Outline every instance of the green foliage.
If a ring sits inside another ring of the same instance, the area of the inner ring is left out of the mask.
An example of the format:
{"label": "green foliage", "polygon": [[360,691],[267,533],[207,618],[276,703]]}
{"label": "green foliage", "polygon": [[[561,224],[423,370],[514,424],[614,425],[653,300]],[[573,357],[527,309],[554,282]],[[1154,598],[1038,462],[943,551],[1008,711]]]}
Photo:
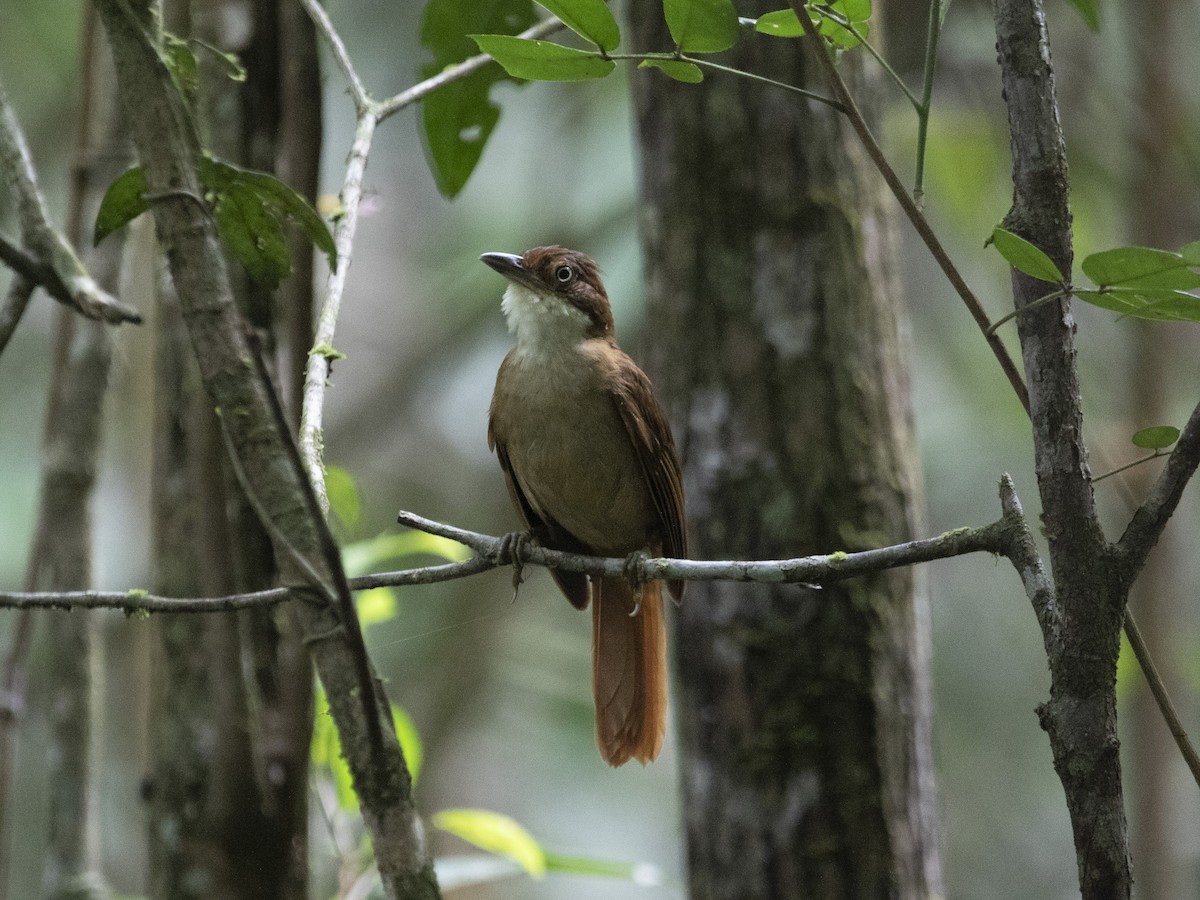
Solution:
{"label": "green foliage", "polygon": [[107,190],[98,211],[93,236],[94,244],[98,244],[105,238],[148,209],[148,204],[144,196],[148,192],[148,187],[143,169],[139,166],[128,170],[114,180]]}
{"label": "green foliage", "polygon": [[375,570],[387,562],[415,555],[428,555],[438,557],[449,562],[461,561],[470,557],[471,551],[464,546],[446,538],[415,531],[400,533],[387,533],[368,540],[355,542],[344,547],[342,552],[344,568],[351,577]]}
{"label": "green foliage", "polygon": [[[462,190],[478,162],[487,141],[499,120],[500,108],[489,100],[490,86],[509,77],[501,67],[489,65],[464,78],[447,83],[426,96],[422,102],[422,143],[439,191],[445,196],[454,197]],[[532,0],[429,0],[423,14],[420,37],[421,45],[433,51],[434,61],[422,67],[422,77],[428,78],[474,54],[477,50],[468,33],[513,33],[529,27],[535,21]]]}
{"label": "green foliage", "polygon": [[1100,28],[1098,0],[1068,0],[1077,11],[1089,29],[1094,32],[1098,32]]}
{"label": "green foliage", "polygon": [[[304,198],[271,174],[241,168],[206,156],[199,159],[198,177],[213,208],[214,220],[223,243],[254,279],[270,283],[277,282],[291,272],[291,263],[283,230],[286,219],[298,224],[317,248],[326,254],[331,269],[337,270],[337,252],[332,236],[324,221]],[[93,240],[98,243],[149,208],[145,175],[139,166],[122,173],[108,188],[98,210]]]}
{"label": "green foliage", "polygon": [[675,80],[687,83],[698,83],[703,81],[703,71],[693,63],[678,60],[651,58],[644,60],[639,64],[639,68],[656,68]]}
{"label": "green foliage", "polygon": [[990,240],[1001,255],[1011,266],[1026,274],[1044,281],[1061,284],[1066,280],[1055,263],[1040,249],[1028,241],[1001,227],[995,227]]}
{"label": "green foliage", "polygon": [[169,33],[165,33],[160,56],[178,90],[191,102],[195,100],[199,89],[199,69],[196,57],[187,41]]}
{"label": "green foliage", "polygon": [[[330,778],[334,785],[339,808],[345,811],[358,810],[358,798],[354,791],[352,776],[343,755],[339,736],[331,715],[327,697],[319,685],[314,696],[315,708],[313,734],[310,746],[310,760],[317,775]],[[409,771],[415,785],[423,763],[423,746],[414,723],[406,712],[393,704],[391,708],[395,731]]]}
{"label": "green foliage", "polygon": [[434,814],[432,820],[435,826],[492,853],[506,857],[518,863],[527,874],[536,879],[543,877],[547,869],[545,853],[541,846],[526,829],[510,817],[492,811],[477,809],[447,809]]}
{"label": "green foliage", "polygon": [[1082,271],[1099,286],[1096,290],[1075,290],[1076,296],[1094,305],[1132,317],[1157,320],[1200,322],[1200,298],[1188,292],[1200,287],[1200,274],[1192,270],[1200,266],[1200,254],[1197,243],[1186,245],[1179,253],[1143,247],[1123,247],[1100,252],[1086,257],[1081,264]]}
{"label": "green foliage", "polygon": [[352,475],[343,468],[335,466],[326,466],[325,473],[326,493],[333,513],[345,528],[352,531],[360,523],[362,506],[357,485]]}
{"label": "green foliage", "polygon": [[1180,430],[1173,426],[1151,426],[1137,431],[1131,438],[1132,443],[1138,447],[1157,451],[1167,449],[1177,441],[1180,435]]}
{"label": "green foliage", "polygon": [[[816,10],[809,6],[810,16],[820,33],[840,49],[851,49],[860,43],[859,38],[846,27],[843,22],[853,26],[856,31],[865,37],[869,32],[869,20],[871,13],[871,0],[837,0]],[[803,36],[804,31],[794,10],[788,8],[763,15],[755,22],[755,30],[760,33],[783,38],[795,38]]]}
{"label": "green foliage", "polygon": [[546,41],[521,39],[512,36],[479,34],[472,36],[482,52],[490,54],[513,78],[529,80],[572,81],[592,79],[607,76],[615,67],[615,63],[592,52],[579,50]]}
{"label": "green foliage", "polygon": [[543,6],[555,15],[574,32],[593,43],[606,52],[614,51],[620,43],[620,34],[618,26],[611,12],[603,0],[537,0]]}
{"label": "green foliage", "polygon": [[685,53],[712,53],[726,50],[736,42],[739,32],[738,18],[730,0],[663,0],[664,12],[669,30],[678,50]]}

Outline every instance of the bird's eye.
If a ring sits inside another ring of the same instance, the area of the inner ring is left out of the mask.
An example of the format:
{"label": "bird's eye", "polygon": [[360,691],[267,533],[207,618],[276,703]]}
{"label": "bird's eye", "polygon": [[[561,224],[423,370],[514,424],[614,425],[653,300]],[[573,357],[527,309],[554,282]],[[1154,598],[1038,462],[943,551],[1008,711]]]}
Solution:
{"label": "bird's eye", "polygon": [[570,282],[574,276],[574,273],[572,269],[569,265],[560,265],[555,271],[555,277],[560,284],[565,284]]}

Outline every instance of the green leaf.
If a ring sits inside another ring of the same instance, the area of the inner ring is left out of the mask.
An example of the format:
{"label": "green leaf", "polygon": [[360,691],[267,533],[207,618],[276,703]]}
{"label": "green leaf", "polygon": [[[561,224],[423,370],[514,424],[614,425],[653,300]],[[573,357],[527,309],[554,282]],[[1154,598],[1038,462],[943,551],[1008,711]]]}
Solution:
{"label": "green leaf", "polygon": [[1200,266],[1200,241],[1196,241],[1188,244],[1180,249],[1180,255],[1192,266]]}
{"label": "green leaf", "polygon": [[281,180],[268,173],[242,169],[238,169],[238,182],[254,189],[263,201],[280,217],[286,216],[299,226],[316,248],[325,254],[331,271],[336,271],[338,262],[337,251],[332,235],[326,223],[306,199]]}
{"label": "green leaf", "polygon": [[[422,100],[421,131],[423,149],[439,190],[444,196],[454,197],[462,190],[478,162],[500,115],[500,109],[489,100],[489,91],[494,83],[511,79],[499,65],[487,65],[468,76],[443,85]],[[521,31],[535,22],[532,0],[494,0],[485,4],[474,0],[429,0],[423,14],[420,39],[423,46],[433,51],[434,61],[422,67],[422,78],[432,77],[447,67],[475,54],[477,48],[466,33],[496,33]]]}
{"label": "green leaf", "polygon": [[634,880],[635,865],[631,863],[580,856],[568,855],[545,852],[546,871],[558,874],[567,874],[614,878],[625,880]]}
{"label": "green leaf", "polygon": [[664,12],[669,29],[678,49],[686,53],[712,53],[726,50],[736,42],[739,32],[738,17],[730,0],[663,0]]}
{"label": "green leaf", "polygon": [[604,77],[613,71],[616,63],[602,58],[594,52],[580,50],[545,41],[524,39],[502,35],[471,35],[482,52],[489,54],[513,77],[529,80],[573,81]]}
{"label": "green leaf", "polygon": [[241,183],[233,183],[217,195],[214,213],[217,229],[223,243],[254,280],[269,283],[277,283],[291,272],[291,264],[285,235],[278,219],[267,208],[259,194],[253,189]]}
{"label": "green leaf", "polygon": [[379,587],[361,591],[356,597],[356,608],[360,624],[364,629],[368,626],[391,620],[395,617],[397,608],[396,592],[390,587]]}
{"label": "green leaf", "polygon": [[1077,11],[1089,29],[1094,32],[1100,32],[1099,10],[1096,0],[1068,0]]}
{"label": "green leaf", "polygon": [[1062,283],[1065,279],[1056,265],[1044,252],[1028,241],[1001,227],[995,227],[991,240],[1004,259],[1014,268],[1034,278],[1053,283]]}
{"label": "green leaf", "polygon": [[160,56],[169,72],[173,81],[182,94],[190,101],[196,97],[199,87],[199,71],[197,59],[187,41],[169,33],[165,33]]}
{"label": "green leaf", "polygon": [[312,742],[310,746],[310,755],[314,768],[324,771],[333,781],[339,808],[348,811],[357,810],[359,803],[353,787],[353,779],[342,752],[340,739],[331,715],[327,697],[319,685],[314,696],[315,710]]}
{"label": "green leaf", "polygon": [[[852,25],[863,38],[869,37],[869,20],[871,13],[871,0],[837,0],[830,5],[832,12]],[[815,11],[814,19],[818,22],[820,33],[842,50],[851,49],[860,43],[860,38],[834,18]]]}
{"label": "green leaf", "polygon": [[326,491],[332,512],[347,529],[354,529],[361,519],[361,501],[358,488],[352,475],[346,469],[336,466],[327,466],[325,473]]}
{"label": "green leaf", "polygon": [[542,878],[546,870],[545,854],[539,843],[518,823],[510,817],[492,811],[475,809],[451,809],[438,812],[432,818],[434,825],[485,850],[514,860],[533,878]]}
{"label": "green leaf", "polygon": [[139,166],[128,170],[118,177],[111,183],[102,200],[97,215],[93,238],[95,245],[149,208],[144,196],[148,189],[144,170]]}
{"label": "green leaf", "polygon": [[352,577],[372,572],[388,562],[416,555],[427,555],[437,557],[449,562],[461,561],[470,558],[471,550],[463,545],[445,538],[416,531],[399,533],[385,533],[369,540],[353,542],[342,549],[344,569]]}
{"label": "green leaf", "polygon": [[614,51],[620,43],[620,30],[611,12],[603,0],[537,0],[537,2],[555,15],[574,32],[595,44],[605,51]]}
{"label": "green leaf", "polygon": [[1132,435],[1131,440],[1134,445],[1143,449],[1162,450],[1172,446],[1180,436],[1180,430],[1173,426],[1151,426],[1140,430]]}
{"label": "green leaf", "polygon": [[208,195],[213,199],[218,229],[228,248],[254,278],[261,281],[278,281],[292,269],[282,228],[285,219],[297,223],[317,248],[326,254],[331,270],[337,271],[337,252],[332,235],[323,219],[304,198],[279,179],[267,173],[246,169],[209,157],[202,157],[199,163],[199,177]]}
{"label": "green leaf", "polygon": [[678,60],[664,59],[645,59],[639,64],[639,68],[656,68],[675,80],[687,83],[699,83],[703,81],[703,71],[695,64]]}
{"label": "green leaf", "polygon": [[1142,289],[1130,289],[1117,287],[1098,291],[1077,290],[1074,295],[1093,305],[1117,312],[1124,316],[1151,320],[1200,322],[1200,297],[1181,291]]}
{"label": "green leaf", "polygon": [[1139,247],[1121,247],[1093,254],[1085,258],[1081,264],[1082,271],[1102,288],[1112,286],[1143,289],[1188,290],[1200,287],[1200,274],[1191,271],[1189,266],[1196,265],[1181,254],[1158,249]]}
{"label": "green leaf", "polygon": [[783,38],[792,38],[801,36],[805,33],[798,18],[791,8],[765,14],[757,19],[755,26],[756,31],[765,34]]}
{"label": "green leaf", "polygon": [[422,768],[424,752],[423,745],[416,727],[408,713],[399,706],[392,704],[391,709],[394,726],[399,744],[412,780],[415,785]]}

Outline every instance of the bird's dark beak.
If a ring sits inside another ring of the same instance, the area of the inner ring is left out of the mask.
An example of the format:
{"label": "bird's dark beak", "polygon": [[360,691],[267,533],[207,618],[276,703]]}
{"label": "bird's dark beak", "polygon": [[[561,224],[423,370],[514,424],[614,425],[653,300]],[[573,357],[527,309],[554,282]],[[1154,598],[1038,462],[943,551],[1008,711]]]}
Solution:
{"label": "bird's dark beak", "polygon": [[513,254],[497,252],[489,252],[481,255],[480,260],[511,281],[533,290],[539,290],[540,286],[536,277],[523,266],[521,256]]}

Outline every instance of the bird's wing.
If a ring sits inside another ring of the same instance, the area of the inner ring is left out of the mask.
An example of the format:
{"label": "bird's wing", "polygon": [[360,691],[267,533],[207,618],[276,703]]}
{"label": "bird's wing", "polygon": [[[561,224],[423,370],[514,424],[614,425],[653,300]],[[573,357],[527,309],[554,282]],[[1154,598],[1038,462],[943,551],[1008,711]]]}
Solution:
{"label": "bird's wing", "polygon": [[[639,461],[658,516],[664,555],[670,558],[684,558],[688,555],[682,477],[670,426],[648,378],[638,367],[632,365],[622,371],[622,377],[614,382],[613,397]],[[668,581],[668,589],[677,603],[682,597],[684,581]]]}
{"label": "bird's wing", "polygon": [[[587,555],[591,553],[587,548],[555,520],[542,518],[533,508],[511,464],[504,442],[496,435],[493,423],[489,416],[488,437],[489,447],[495,451],[504,475],[510,497],[532,535],[546,548]],[[556,569],[550,569],[551,574],[561,590],[572,605],[581,610],[588,606],[590,594],[587,575]]]}

